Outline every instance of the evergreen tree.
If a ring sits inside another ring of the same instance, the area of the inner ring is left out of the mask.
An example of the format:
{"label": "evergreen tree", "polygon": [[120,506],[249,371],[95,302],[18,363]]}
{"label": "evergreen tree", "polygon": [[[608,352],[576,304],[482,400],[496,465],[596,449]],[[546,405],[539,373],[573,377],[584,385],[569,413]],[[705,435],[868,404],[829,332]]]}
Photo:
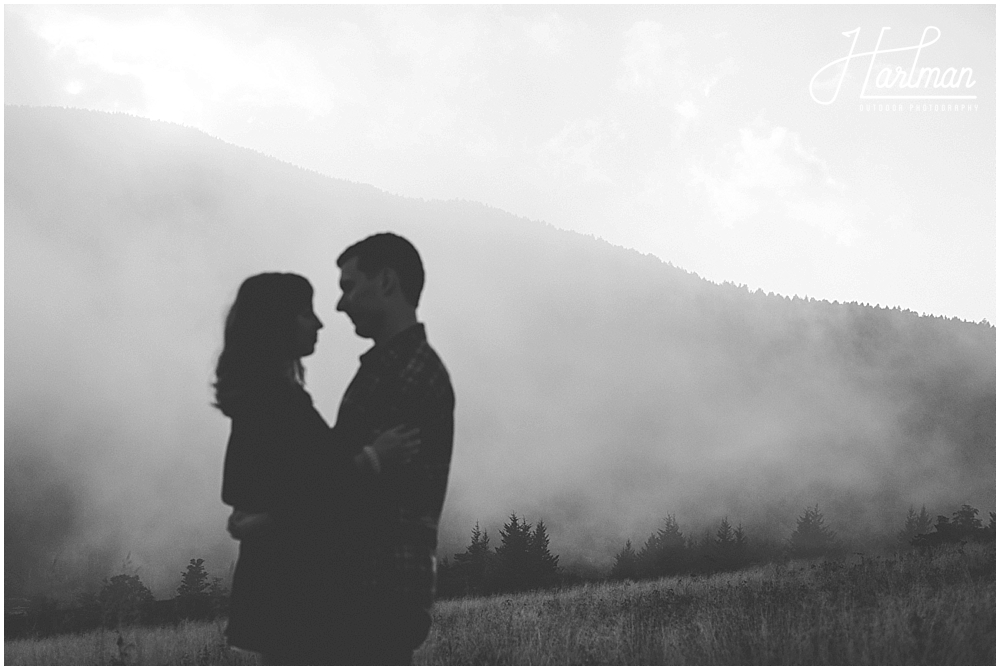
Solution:
{"label": "evergreen tree", "polygon": [[684,537],[673,515],[669,515],[665,520],[662,528],[649,537],[637,556],[638,569],[640,576],[652,577],[682,573],[688,566],[688,553]]}
{"label": "evergreen tree", "polygon": [[635,579],[638,575],[638,568],[637,555],[629,539],[623,549],[615,555],[614,562],[610,575],[610,579]]}
{"label": "evergreen tree", "polygon": [[994,521],[991,516],[991,523],[989,527],[984,527],[982,521],[978,518],[979,510],[966,504],[953,514],[950,520],[945,516],[939,515],[934,526],[934,532],[921,534],[911,540],[911,545],[924,547],[935,545],[970,541],[983,542],[995,540]]}
{"label": "evergreen tree", "polygon": [[734,530],[734,544],[738,547],[746,548],[748,544],[748,539],[742,527],[742,523]]}
{"label": "evergreen tree", "polygon": [[736,566],[739,567],[745,566],[751,562],[751,556],[749,540],[740,523],[733,533],[733,554]]}
{"label": "evergreen tree", "polygon": [[206,595],[210,587],[209,576],[204,567],[204,559],[191,559],[184,573],[182,573],[182,580],[177,590],[176,594],[178,598],[191,597]]}
{"label": "evergreen tree", "polygon": [[723,550],[723,553],[727,553],[727,551],[735,542],[733,531],[728,521],[728,518],[724,518],[721,523],[716,533],[715,543],[717,547]]}
{"label": "evergreen tree", "polygon": [[726,518],[724,518],[716,531],[712,553],[715,563],[714,568],[721,570],[733,570],[745,563],[746,538],[741,525],[735,532]]}
{"label": "evergreen tree", "polygon": [[917,517],[915,524],[916,533],[919,534],[929,532],[933,526],[932,522],[933,520],[931,516],[927,511],[925,506],[922,505],[920,513]]}
{"label": "evergreen tree", "polygon": [[952,518],[952,525],[961,535],[975,535],[977,531],[983,527],[982,522],[978,517],[979,510],[967,504],[963,504],[959,510],[953,513]]}
{"label": "evergreen tree", "polygon": [[549,540],[547,530],[544,524],[543,520],[539,520],[531,534],[528,547],[530,571],[528,580],[530,588],[544,588],[552,585],[556,580],[558,573],[558,556],[553,556],[549,550]]}
{"label": "evergreen tree", "polygon": [[471,534],[471,541],[465,551],[454,556],[456,562],[455,569],[458,581],[463,584],[465,594],[486,594],[492,592],[492,565],[493,557],[489,546],[490,540],[487,532],[481,531],[478,520]]}
{"label": "evergreen tree", "polygon": [[522,519],[518,519],[516,513],[512,513],[510,518],[501,531],[501,544],[495,549],[497,560],[497,584],[501,591],[518,591],[527,587],[531,570],[531,558],[529,549],[531,542],[531,526]]}
{"label": "evergreen tree", "polygon": [[907,544],[917,536],[930,532],[932,525],[932,519],[930,515],[926,510],[926,506],[922,505],[919,515],[911,505],[908,511],[902,530],[897,534],[897,539],[900,544]]}
{"label": "evergreen tree", "polygon": [[177,589],[175,601],[178,615],[183,618],[196,619],[207,618],[211,616],[212,600],[210,593],[211,586],[208,573],[204,567],[204,559],[190,559],[189,564],[182,576],[181,582]]}
{"label": "evergreen tree", "polygon": [[817,503],[813,508],[807,508],[802,516],[797,520],[797,527],[790,537],[788,544],[789,553],[794,557],[809,558],[828,554],[838,549],[834,532],[828,528]]}

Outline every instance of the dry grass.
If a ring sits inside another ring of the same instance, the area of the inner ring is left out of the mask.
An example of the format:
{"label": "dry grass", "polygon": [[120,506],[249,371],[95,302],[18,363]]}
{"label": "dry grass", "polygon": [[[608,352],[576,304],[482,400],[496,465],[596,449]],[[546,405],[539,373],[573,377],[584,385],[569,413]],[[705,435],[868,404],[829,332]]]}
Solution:
{"label": "dry grass", "polygon": [[438,603],[432,636],[416,654],[421,664],[551,665],[628,664],[791,665],[897,665],[930,664],[995,665],[995,548],[939,551],[933,558],[912,555],[891,560],[854,558],[845,561],[766,566],[733,574],[701,578],[669,578],[654,582],[593,585],[560,592],[517,595],[504,598],[467,599]]}
{"label": "dry grass", "polygon": [[259,660],[255,654],[235,650],[226,644],[223,633],[224,621],[210,622],[185,622],[175,626],[126,628],[121,630],[99,630],[85,633],[30,640],[5,641],[5,665],[257,665]]}
{"label": "dry grass", "polygon": [[[939,550],[932,556],[909,555],[891,559],[852,558],[844,561],[771,565],[728,575],[674,578],[644,583],[604,583],[551,592],[438,602],[430,639],[416,652],[415,663],[431,665],[587,665],[591,664],[830,665],[995,665],[996,630],[995,583],[995,546]],[[121,651],[114,631],[5,643],[5,665],[199,664],[256,664],[258,657],[229,649],[224,642],[221,622],[124,631]]]}

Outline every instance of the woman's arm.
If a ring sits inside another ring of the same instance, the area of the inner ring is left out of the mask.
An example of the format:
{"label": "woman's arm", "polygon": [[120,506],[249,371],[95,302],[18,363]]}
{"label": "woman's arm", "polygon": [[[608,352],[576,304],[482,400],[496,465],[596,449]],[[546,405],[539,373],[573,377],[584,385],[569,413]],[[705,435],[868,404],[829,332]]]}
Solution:
{"label": "woman's arm", "polygon": [[281,438],[272,420],[260,413],[247,412],[234,417],[225,456],[222,489],[222,499],[224,503],[246,512],[264,512],[273,506],[280,484],[277,480],[278,467],[274,443]]}
{"label": "woman's arm", "polygon": [[243,540],[267,531],[273,523],[273,519],[270,513],[266,512],[247,512],[236,509],[230,516],[227,522],[227,530],[232,537],[237,540]]}

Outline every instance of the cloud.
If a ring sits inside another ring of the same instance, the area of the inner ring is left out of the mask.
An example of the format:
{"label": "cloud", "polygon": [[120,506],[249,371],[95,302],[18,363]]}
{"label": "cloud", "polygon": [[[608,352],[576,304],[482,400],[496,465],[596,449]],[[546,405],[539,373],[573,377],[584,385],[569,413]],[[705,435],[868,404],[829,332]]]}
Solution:
{"label": "cloud", "polygon": [[706,98],[710,96],[712,90],[724,77],[732,75],[739,71],[739,67],[735,58],[729,57],[716,64],[715,69],[715,74],[706,77],[701,80],[698,85],[698,91]]}
{"label": "cloud", "polygon": [[577,33],[581,31],[583,27],[582,23],[568,21],[555,12],[550,12],[544,19],[532,22],[526,26],[525,31],[530,40],[551,55],[566,56],[570,47],[571,41]]}
{"label": "cloud", "polygon": [[651,21],[641,21],[636,23],[626,32],[624,51],[621,60],[624,72],[619,81],[619,87],[623,89],[657,94],[667,92],[672,88],[670,78],[679,79],[684,78],[684,63],[680,50],[683,44],[683,37],[678,34],[668,33],[662,24]]}
{"label": "cloud", "polygon": [[545,170],[556,177],[571,174],[579,175],[583,182],[610,182],[611,178],[599,163],[596,155],[607,140],[609,135],[617,135],[617,128],[606,124],[598,119],[587,119],[567,122],[560,131],[545,142],[539,150],[539,162]]}
{"label": "cloud", "polygon": [[833,177],[827,164],[812,150],[806,148],[798,134],[783,127],[775,126],[758,133],[751,127],[740,129],[740,141],[725,148],[720,158],[712,166],[696,165],[691,168],[692,184],[702,187],[707,194],[715,212],[727,226],[731,226],[765,211],[776,209],[791,219],[818,229],[841,245],[850,245],[862,236],[854,223],[846,195],[847,186]]}
{"label": "cloud", "polygon": [[[314,116],[329,114],[337,102],[337,94],[304,50],[287,41],[272,37],[253,44],[240,44],[217,32],[200,27],[176,10],[154,17],[126,17],[114,20],[59,11],[52,11],[35,16],[36,33],[50,48],[55,57],[74,68],[74,76],[58,85],[69,94],[94,97],[95,92],[100,93],[103,79],[116,77],[138,82],[142,91],[142,96],[131,96],[124,102],[109,98],[100,101],[105,108],[122,108],[156,119],[201,126],[214,103],[294,107]],[[116,96],[121,92],[108,88],[101,97]]]}
{"label": "cloud", "polygon": [[54,79],[47,46],[33,31],[27,21],[12,7],[4,6],[4,81],[5,103],[12,104],[51,105],[57,102],[56,91],[58,87]]}
{"label": "cloud", "polygon": [[625,34],[625,42],[621,59],[622,73],[618,80],[618,90],[637,95],[651,97],[657,105],[670,109],[676,114],[671,123],[671,131],[675,139],[682,137],[699,115],[698,100],[708,99],[713,89],[722,79],[738,71],[736,60],[730,57],[712,65],[692,66],[693,57],[687,46],[688,40],[683,34],[668,32],[662,24],[651,21],[642,21],[634,24]]}
{"label": "cloud", "polygon": [[419,145],[449,146],[453,142],[469,148],[477,155],[493,151],[495,139],[479,120],[478,108],[491,93],[481,62],[481,47],[492,37],[490,30],[467,18],[447,16],[412,7],[404,7],[380,13],[379,35],[371,35],[370,46],[380,59],[394,63],[397,67],[393,75],[368,86],[371,139],[394,149]]}
{"label": "cloud", "polygon": [[678,114],[687,119],[694,119],[698,114],[698,109],[692,100],[685,100],[684,102],[674,106],[674,109]]}

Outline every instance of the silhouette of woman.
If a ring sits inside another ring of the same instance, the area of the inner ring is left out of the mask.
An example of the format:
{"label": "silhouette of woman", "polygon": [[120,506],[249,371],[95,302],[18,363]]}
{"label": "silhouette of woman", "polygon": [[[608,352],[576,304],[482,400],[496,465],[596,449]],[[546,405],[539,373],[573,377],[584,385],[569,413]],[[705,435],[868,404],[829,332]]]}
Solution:
{"label": "silhouette of woman", "polygon": [[241,543],[233,580],[226,638],[233,646],[262,653],[266,664],[297,665],[328,663],[336,659],[337,633],[345,629],[346,550],[337,548],[346,536],[338,531],[337,482],[346,477],[376,476],[381,463],[407,461],[420,443],[415,431],[398,426],[384,433],[354,459],[339,453],[331,442],[331,431],[305,390],[301,358],[313,353],[321,325],[312,308],[313,287],[303,276],[285,273],[263,273],[244,280],[226,319],[223,350],[216,369],[215,404],[233,423],[225,457],[222,500],[235,509],[228,522],[229,533]]}

